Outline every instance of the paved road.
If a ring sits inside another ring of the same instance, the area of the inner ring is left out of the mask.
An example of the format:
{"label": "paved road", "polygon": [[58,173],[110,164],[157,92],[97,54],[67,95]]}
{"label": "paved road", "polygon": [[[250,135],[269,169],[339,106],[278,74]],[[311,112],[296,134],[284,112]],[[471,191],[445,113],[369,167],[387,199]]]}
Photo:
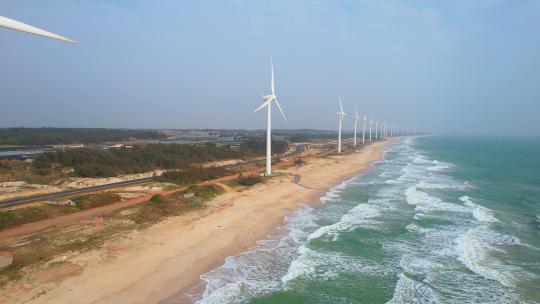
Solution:
{"label": "paved road", "polygon": [[[0,202],[0,209],[20,205],[52,199],[55,199],[67,196],[78,194],[93,192],[100,190],[115,188],[135,184],[151,181],[153,177],[147,178],[137,179],[121,182],[107,184],[63,191],[47,194],[41,194],[30,196],[11,199]],[[305,150],[305,144],[299,144],[293,152],[280,156],[283,157],[288,157],[300,154]],[[243,162],[239,164],[223,166],[226,168],[233,168],[248,164],[253,164],[264,163],[264,159],[260,160],[254,160]]]}

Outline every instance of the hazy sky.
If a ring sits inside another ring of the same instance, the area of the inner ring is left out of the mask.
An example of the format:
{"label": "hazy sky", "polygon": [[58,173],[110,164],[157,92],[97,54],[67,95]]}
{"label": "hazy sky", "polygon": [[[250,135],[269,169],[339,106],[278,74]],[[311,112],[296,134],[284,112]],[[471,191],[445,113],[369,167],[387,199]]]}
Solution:
{"label": "hazy sky", "polygon": [[[198,1],[162,0],[1,0],[0,15],[35,25],[79,41],[76,46],[0,28],[0,126],[45,126],[157,128],[265,128],[265,113],[252,113],[261,102],[261,95],[270,92],[270,56],[275,62],[277,95],[289,118],[287,125],[275,111],[274,124],[275,128],[306,128],[335,129],[337,125],[338,96],[342,97],[346,113],[352,114],[357,103],[360,113],[429,131],[448,133],[519,133],[540,134],[540,1],[481,0],[445,1],[318,1],[304,0],[250,1],[234,0]],[[350,114],[345,127],[353,128]]]}

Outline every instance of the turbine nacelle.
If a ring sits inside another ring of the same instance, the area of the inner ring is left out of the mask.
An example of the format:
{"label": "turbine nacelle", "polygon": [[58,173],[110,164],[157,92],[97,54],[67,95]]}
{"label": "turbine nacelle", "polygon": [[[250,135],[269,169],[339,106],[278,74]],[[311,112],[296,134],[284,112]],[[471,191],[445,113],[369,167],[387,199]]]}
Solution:
{"label": "turbine nacelle", "polygon": [[262,96],[263,101],[267,101],[269,100],[276,99],[276,96],[274,95],[263,95],[263,98]]}
{"label": "turbine nacelle", "polygon": [[274,71],[273,64],[271,60],[271,90],[272,94],[270,95],[263,95],[262,97],[263,101],[264,101],[262,105],[257,108],[254,112],[256,112],[260,110],[265,107],[269,107],[270,103],[275,102],[285,121],[287,121],[286,117],[278,101],[277,102],[277,97],[275,93],[275,88]]}
{"label": "turbine nacelle", "polygon": [[346,114],[343,109],[341,98],[339,98],[340,107],[340,111],[339,111],[335,114],[339,115],[337,116],[340,117],[342,120],[343,118]]}
{"label": "turbine nacelle", "polygon": [[357,121],[358,120],[360,120],[360,118],[358,114],[358,109],[356,105],[355,106],[355,116],[352,118]]}

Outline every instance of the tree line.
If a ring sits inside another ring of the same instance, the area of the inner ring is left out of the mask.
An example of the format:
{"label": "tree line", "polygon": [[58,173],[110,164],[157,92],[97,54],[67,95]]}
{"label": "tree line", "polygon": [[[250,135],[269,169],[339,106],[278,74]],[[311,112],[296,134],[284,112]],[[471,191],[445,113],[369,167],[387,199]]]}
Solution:
{"label": "tree line", "polygon": [[106,129],[90,128],[0,128],[0,145],[24,145],[41,146],[63,144],[87,144],[130,140],[159,139],[163,139],[167,136],[161,132],[153,130]]}
{"label": "tree line", "polygon": [[[217,146],[213,144],[197,145],[173,144],[162,144],[136,145],[131,148],[113,148],[106,150],[97,150],[85,148],[43,153],[35,159],[32,165],[36,173],[40,175],[49,175],[55,170],[61,170],[65,168],[73,168],[73,175],[80,177],[109,177],[124,174],[132,174],[146,172],[158,169],[182,169],[197,178],[203,178],[196,175],[192,169],[194,165],[200,170],[203,170],[195,165],[214,161],[264,155],[266,147],[265,143],[259,139],[249,139],[241,144],[239,148],[224,146]],[[287,141],[275,141],[274,146],[276,153],[284,153],[288,147]],[[210,170],[204,174],[217,174]]]}

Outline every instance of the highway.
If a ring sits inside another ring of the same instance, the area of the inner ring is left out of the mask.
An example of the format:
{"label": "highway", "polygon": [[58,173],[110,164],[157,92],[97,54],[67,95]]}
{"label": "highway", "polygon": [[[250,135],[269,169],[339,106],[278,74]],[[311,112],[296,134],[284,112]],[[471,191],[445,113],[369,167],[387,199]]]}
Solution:
{"label": "highway", "polygon": [[[153,176],[148,178],[137,179],[121,182],[119,182],[95,186],[69,190],[46,194],[41,194],[11,199],[0,202],[0,209],[41,201],[60,198],[72,195],[93,192],[100,190],[102,190],[120,187],[147,182],[153,180]],[[264,159],[247,161],[237,164],[224,166],[224,168],[234,168],[249,164],[255,164],[264,163]],[[288,157],[297,155],[301,153],[305,150],[305,144],[298,144],[293,152],[281,155],[281,157]]]}

